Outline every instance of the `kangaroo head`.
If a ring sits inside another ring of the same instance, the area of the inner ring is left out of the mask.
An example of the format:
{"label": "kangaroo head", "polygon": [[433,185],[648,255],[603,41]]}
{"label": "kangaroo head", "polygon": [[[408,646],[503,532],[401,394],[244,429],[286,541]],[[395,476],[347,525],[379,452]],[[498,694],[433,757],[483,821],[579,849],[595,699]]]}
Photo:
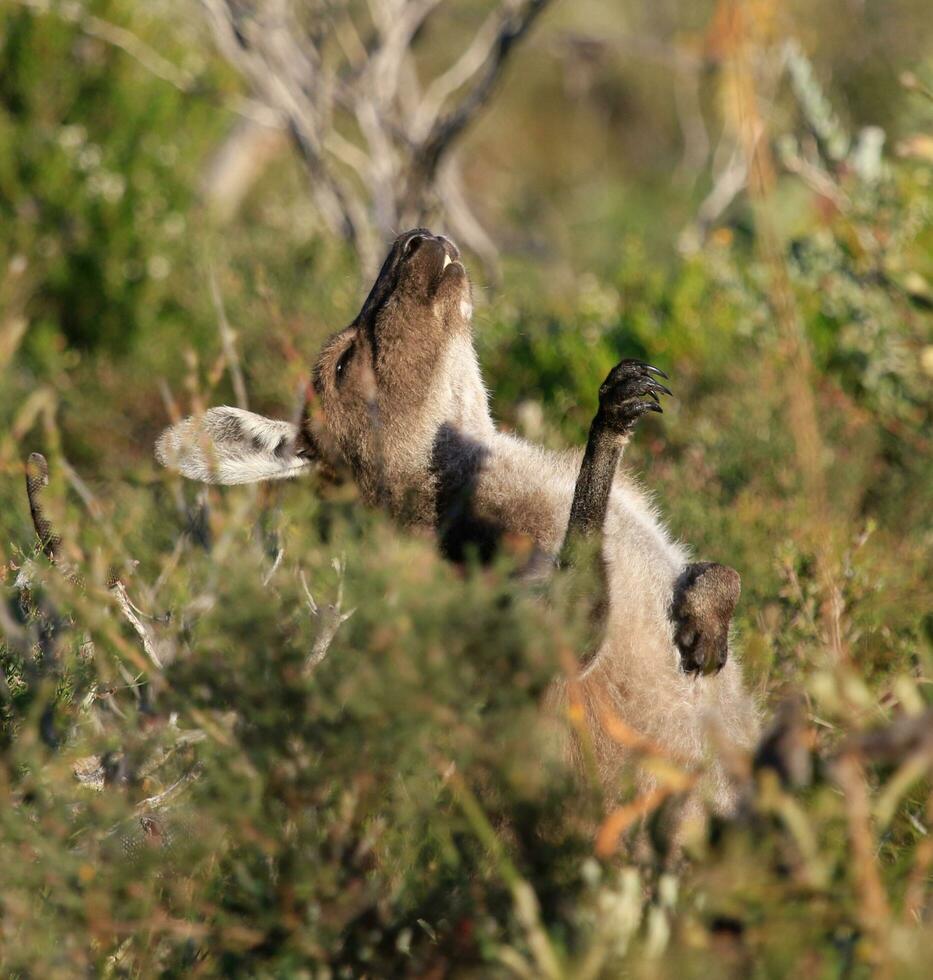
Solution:
{"label": "kangaroo head", "polygon": [[191,478],[218,483],[240,483],[294,476],[318,461],[349,468],[365,496],[399,505],[428,480],[433,448],[443,427],[481,436],[493,428],[472,339],[471,287],[457,247],[450,240],[420,227],[397,237],[360,312],[350,325],[328,339],[313,368],[312,390],[301,429],[230,407],[211,408],[202,417],[186,419],[165,431],[155,445],[158,459]]}
{"label": "kangaroo head", "polygon": [[448,239],[420,227],[397,237],[358,316],[348,327],[329,338],[315,364],[312,384],[314,396],[303,432],[307,453],[347,464],[366,496],[405,491],[406,484],[424,476],[430,467],[433,443],[441,427],[448,424],[476,435],[493,427],[473,345],[471,327],[472,305],[470,284],[457,247]]}

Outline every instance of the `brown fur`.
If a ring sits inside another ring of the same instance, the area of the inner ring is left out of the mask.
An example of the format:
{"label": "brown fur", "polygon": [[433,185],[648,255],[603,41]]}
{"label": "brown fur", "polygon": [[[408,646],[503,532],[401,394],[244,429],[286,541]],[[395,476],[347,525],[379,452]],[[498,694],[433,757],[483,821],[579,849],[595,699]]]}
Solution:
{"label": "brown fur", "polygon": [[[472,342],[470,284],[454,244],[421,228],[398,237],[357,319],[326,342],[313,370],[313,395],[289,454],[279,451],[276,465],[297,466],[319,462],[350,469],[366,501],[386,506],[401,522],[434,528],[445,553],[455,559],[490,557],[503,535],[527,535],[540,553],[556,561],[562,545],[581,468],[582,453],[553,453],[495,429]],[[602,530],[601,556],[605,571],[606,595],[603,637],[572,684],[581,699],[601,775],[611,788],[630,753],[612,729],[615,718],[690,767],[706,764],[710,731],[745,749],[754,743],[758,725],[754,704],[744,690],[738,663],[728,653],[728,629],[738,592],[738,575],[722,566],[690,566],[686,549],[671,541],[644,492],[620,470],[611,480]],[[204,479],[204,463],[191,464],[177,425],[159,441],[175,453],[170,461],[187,474]],[[720,810],[729,810],[734,798],[725,771],[714,765],[703,790]],[[180,423],[209,440],[214,429],[225,432],[222,409],[212,409],[200,423]],[[677,640],[695,642],[700,674],[716,668],[708,677],[686,674]],[[265,422],[270,428],[265,443],[280,447],[278,424],[254,415],[249,425],[260,432]],[[236,470],[235,450],[226,444],[216,447],[228,472]],[[555,707],[566,702],[567,682],[557,682],[550,700]]]}

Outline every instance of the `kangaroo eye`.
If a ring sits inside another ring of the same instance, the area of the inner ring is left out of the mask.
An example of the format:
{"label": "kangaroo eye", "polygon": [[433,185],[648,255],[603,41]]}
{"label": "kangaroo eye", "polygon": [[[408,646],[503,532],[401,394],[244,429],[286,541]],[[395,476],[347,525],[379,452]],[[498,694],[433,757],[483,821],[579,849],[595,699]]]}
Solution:
{"label": "kangaroo eye", "polygon": [[339,385],[343,377],[346,369],[352,357],[354,350],[354,346],[352,343],[341,355],[337,362],[335,369],[335,379]]}

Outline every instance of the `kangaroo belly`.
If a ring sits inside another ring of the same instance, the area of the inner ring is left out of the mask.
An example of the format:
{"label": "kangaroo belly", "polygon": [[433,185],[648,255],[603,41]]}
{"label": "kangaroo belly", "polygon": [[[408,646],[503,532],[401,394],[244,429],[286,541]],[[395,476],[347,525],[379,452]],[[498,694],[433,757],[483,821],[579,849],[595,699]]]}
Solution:
{"label": "kangaroo belly", "polygon": [[[755,704],[744,688],[739,664],[731,655],[722,671],[707,677],[684,673],[670,615],[674,585],[690,558],[685,548],[672,541],[644,493],[621,476],[613,492],[605,527],[603,557],[606,565],[609,603],[605,632],[597,653],[582,672],[577,689],[600,772],[611,793],[632,753],[631,738],[642,739],[686,770],[706,770],[699,792],[709,797],[716,809],[727,812],[735,804],[731,779],[718,763],[707,765],[717,742],[748,748],[757,738],[758,720]],[[554,696],[567,696],[560,685]]]}
{"label": "kangaroo belly", "polygon": [[[691,558],[685,548],[672,541],[646,494],[621,472],[613,488],[603,533],[603,557],[607,573],[608,607],[603,640],[569,691],[565,681],[556,681],[549,700],[554,708],[565,704],[569,696],[579,697],[600,771],[610,794],[632,752],[619,733],[629,732],[656,744],[664,753],[691,769],[701,768],[717,732],[729,741],[745,746],[752,744],[758,726],[753,703],[744,690],[738,665],[730,658],[722,672],[701,678],[683,671],[670,616],[675,584]],[[509,436],[498,436],[484,447],[485,455],[476,486],[478,509],[509,531],[532,535],[542,552],[557,555],[566,530],[581,456],[577,453],[550,453]],[[731,803],[727,777],[714,768],[704,782],[719,809],[728,809]]]}

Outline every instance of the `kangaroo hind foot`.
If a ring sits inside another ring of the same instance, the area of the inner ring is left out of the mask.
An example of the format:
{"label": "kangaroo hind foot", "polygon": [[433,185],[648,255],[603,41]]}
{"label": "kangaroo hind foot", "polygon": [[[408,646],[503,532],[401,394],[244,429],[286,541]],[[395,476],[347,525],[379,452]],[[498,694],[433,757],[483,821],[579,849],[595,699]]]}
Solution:
{"label": "kangaroo hind foot", "polygon": [[675,642],[680,652],[682,666],[685,672],[706,675],[717,673],[725,666],[728,655],[728,636],[730,623],[741,591],[740,575],[732,568],[714,563],[704,562],[691,564],[686,567],[675,584],[671,615],[675,628]]}

